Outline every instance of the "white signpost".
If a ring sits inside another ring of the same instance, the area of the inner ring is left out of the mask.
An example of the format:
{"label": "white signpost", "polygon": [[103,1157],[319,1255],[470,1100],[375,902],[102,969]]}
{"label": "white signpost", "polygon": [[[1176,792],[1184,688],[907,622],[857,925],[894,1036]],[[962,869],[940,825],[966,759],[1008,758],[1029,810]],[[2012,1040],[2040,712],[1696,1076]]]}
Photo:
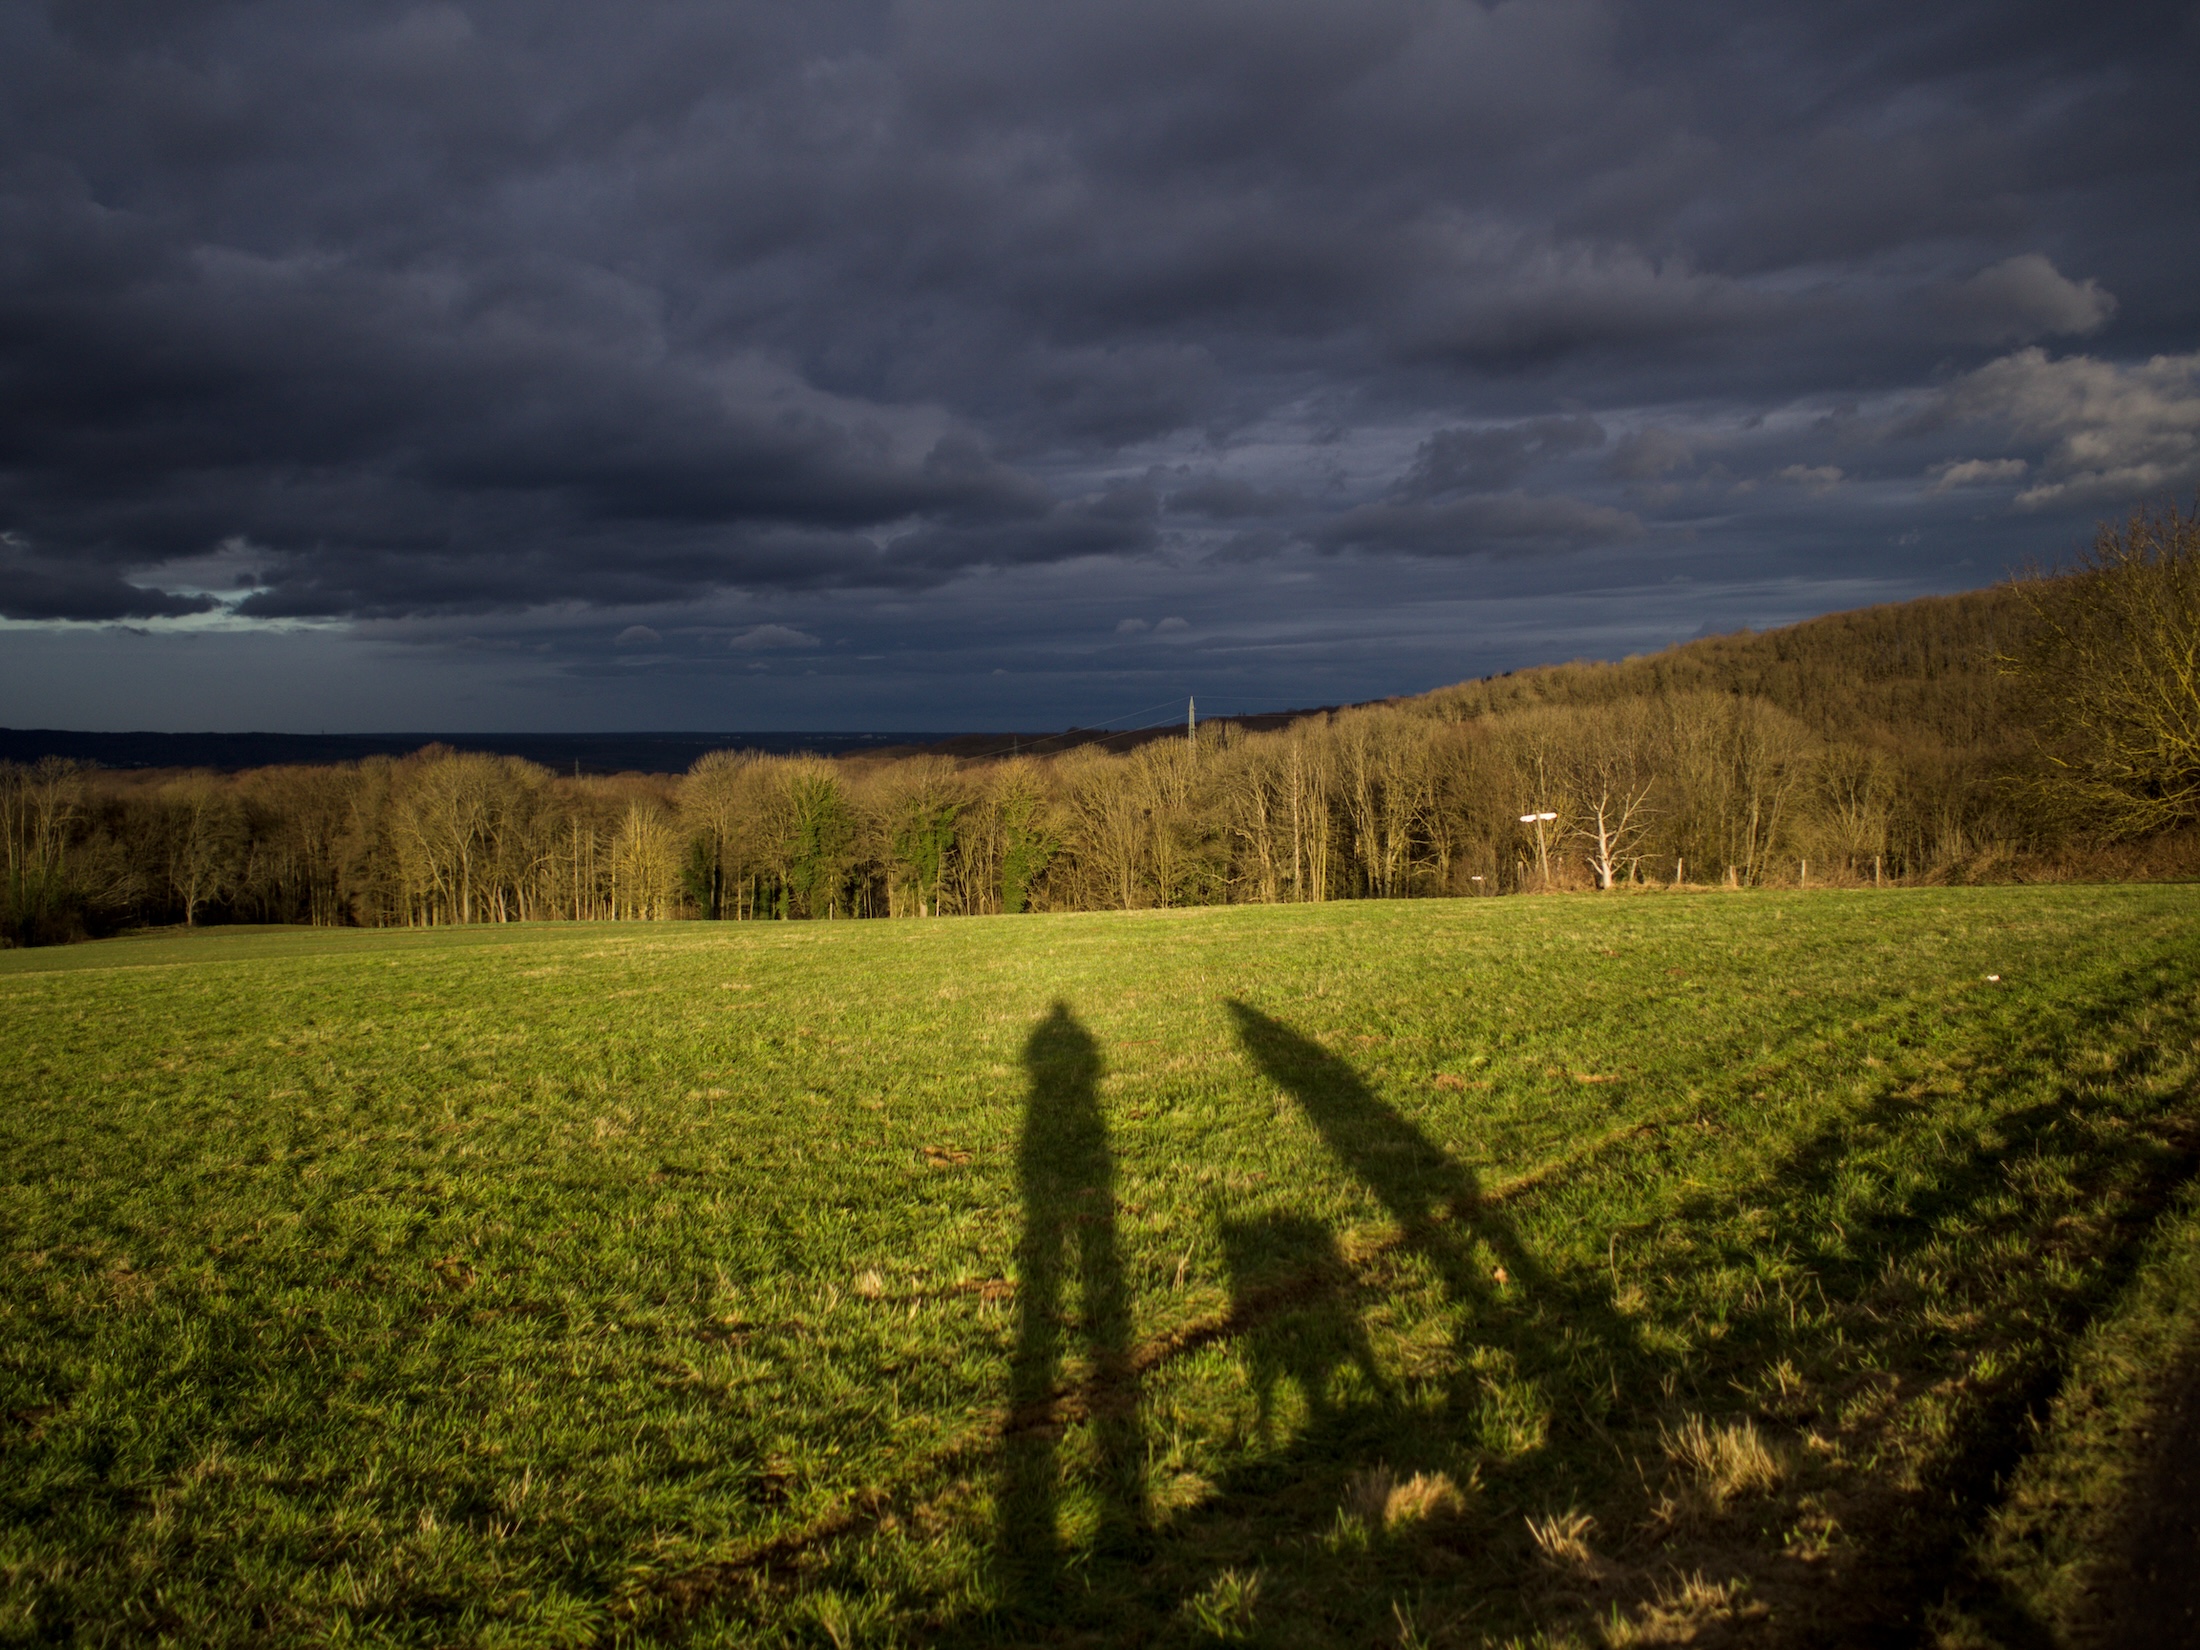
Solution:
{"label": "white signpost", "polygon": [[1535,824],[1538,849],[1539,875],[1542,887],[1548,890],[1549,882],[1547,847],[1545,829],[1547,823],[1556,820],[1556,812],[1533,812],[1520,815],[1521,824]]}

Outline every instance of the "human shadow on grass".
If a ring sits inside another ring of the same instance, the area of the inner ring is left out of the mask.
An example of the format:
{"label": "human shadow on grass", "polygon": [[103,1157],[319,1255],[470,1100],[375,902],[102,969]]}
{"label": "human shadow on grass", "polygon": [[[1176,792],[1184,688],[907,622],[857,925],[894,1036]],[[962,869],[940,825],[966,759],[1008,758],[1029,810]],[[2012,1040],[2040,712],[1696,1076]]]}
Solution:
{"label": "human shadow on grass", "polygon": [[[1397,1235],[1386,1242],[1418,1255],[1432,1268],[1460,1320],[1449,1361],[1456,1442],[1464,1444],[1486,1399],[1468,1340],[1487,1340],[1502,1347],[1522,1378],[1552,1377],[1554,1392],[1568,1385],[1586,1344],[1610,1357],[1636,1341],[1636,1327],[1616,1311],[1600,1285],[1555,1276],[1521,1243],[1512,1223],[1479,1188],[1475,1176],[1410,1119],[1378,1095],[1348,1062],[1255,1008],[1234,1000],[1226,1003],[1242,1046],[1259,1071],[1294,1100],[1335,1158],[1370,1190],[1397,1224]],[[1350,1318],[1347,1345],[1366,1348],[1356,1306],[1347,1298],[1352,1276],[1333,1240],[1307,1275],[1310,1283],[1331,1266],[1342,1291],[1326,1296],[1325,1324],[1308,1325],[1334,1345],[1337,1325]],[[1342,1431],[1326,1426],[1312,1385],[1301,1379],[1318,1433]],[[1393,1394],[1376,1378],[1377,1408],[1388,1407]],[[1348,1428],[1355,1419],[1380,1424],[1379,1416],[1337,1416]],[[1373,1355],[1357,1352],[1373,1376]],[[1327,1369],[1308,1369],[1307,1374],[1327,1379]]]}
{"label": "human shadow on grass", "polygon": [[[1219,1477],[1204,1505],[1156,1533],[1138,1564],[1096,1563],[1079,1598],[1056,1603],[1098,1634],[1145,1637],[1230,1565],[1260,1566],[1266,1548],[1253,1529],[1287,1530],[1293,1543],[1303,1541],[1312,1505],[1333,1509],[1370,1470],[1444,1470],[1478,1454],[1486,1397],[1467,1340],[1494,1342],[1522,1376],[1565,1391],[1583,1338],[1634,1338],[1596,1286],[1555,1278],[1520,1244],[1503,1212],[1480,1195],[1474,1176],[1410,1120],[1380,1098],[1347,1062],[1254,1008],[1228,1004],[1242,1045],[1259,1070],[1294,1099],[1342,1166],[1368,1187],[1399,1227],[1376,1245],[1416,1253],[1433,1269],[1461,1321],[1448,1374],[1451,1402],[1436,1414],[1410,1405],[1375,1355],[1359,1299],[1369,1249],[1349,1259],[1332,1226],[1304,1214],[1284,1212],[1224,1222],[1219,1233],[1232,1289],[1226,1332],[1245,1364],[1266,1449]],[[1300,1624],[1310,1630],[1365,1636],[1350,1599],[1335,1599]],[[1305,1411],[1281,1437],[1279,1392],[1286,1382],[1298,1389]],[[1301,1553],[1302,1566],[1327,1563],[1316,1550]],[[1549,1418],[1554,1433],[1571,1423],[1559,1412]],[[1477,1533],[1486,1542],[1503,1523]]]}
{"label": "human shadow on grass", "polygon": [[1018,1251],[1017,1333],[1010,1374],[1010,1406],[995,1544],[1014,1598],[1023,1607],[1044,1610],[1055,1594],[1067,1556],[1057,1529],[1063,1494],[1062,1426],[1054,1411],[1057,1385],[1068,1352],[1082,1353],[1082,1407],[1091,1424],[1093,1492],[1099,1501],[1095,1548],[1116,1553],[1136,1551],[1146,1528],[1136,1380],[1132,1363],[1130,1300],[1116,1233],[1115,1162],[1097,1096],[1101,1065],[1097,1044],[1059,1001],[1032,1032],[1023,1051],[1029,1087],[1017,1160],[1024,1225]]}
{"label": "human shadow on grass", "polygon": [[1264,1442],[1274,1436],[1278,1388],[1286,1379],[1298,1387],[1307,1406],[1309,1428],[1321,1432],[1335,1431],[1348,1417],[1334,1399],[1335,1375],[1346,1367],[1356,1371],[1361,1385],[1382,1405],[1389,1406],[1395,1395],[1378,1362],[1350,1288],[1351,1275],[1334,1232],[1326,1223],[1301,1215],[1269,1214],[1248,1221],[1224,1220],[1219,1232],[1232,1292],[1231,1320],[1247,1325],[1238,1343],[1254,1388],[1258,1431]]}
{"label": "human shadow on grass", "polygon": [[[1245,1051],[1262,1072],[1295,1100],[1334,1156],[1372,1191],[1401,1229],[1404,1244],[1430,1261],[1454,1303],[1464,1307],[1515,1287],[1531,1295],[1547,1294],[1553,1283],[1482,1194],[1474,1176],[1410,1120],[1375,1094],[1349,1063],[1258,1010],[1234,1000],[1227,1004]],[[1597,1335],[1632,1338],[1632,1329],[1592,1291],[1574,1291],[1568,1301],[1575,1327]],[[1496,1264],[1485,1267],[1475,1250],[1483,1245]]]}
{"label": "human shadow on grass", "polygon": [[[1790,1437],[1813,1412],[1824,1426],[1859,1392],[1852,1343],[1862,1336],[1871,1365],[1894,1359],[1928,1383],[1968,1363],[1970,1352],[1875,1293],[1954,1232],[2000,1223],[2045,1240],[2039,1266],[2051,1264],[2058,1213],[2009,1202],[2009,1166],[2078,1148],[2068,1091],[2017,1098],[1973,1130],[1951,1127],[1940,1096],[1923,1085],[1829,1108],[1811,1132],[1734,1180],[1698,1187],[1690,1170],[1750,1115],[1738,1096],[1675,1129],[1655,1155],[1657,1183],[1680,1195],[1647,1197],[1636,1213],[1681,1242],[1657,1262],[1653,1299],[1632,1309],[1658,1336],[1613,1310],[1604,1269],[1575,1260],[1548,1272],[1522,1251],[1511,1209],[1479,1194],[1474,1177],[1327,1050],[1255,1009],[1229,1005],[1247,1056],[1299,1106],[1329,1148],[1399,1224],[1384,1246],[1425,1257],[1459,1311],[1452,1405],[1439,1414],[1335,1392],[1335,1377],[1358,1357],[1356,1282],[1320,1224],[1286,1214],[1226,1231],[1236,1338],[1256,1389],[1294,1381],[1309,1394],[1305,1422],[1275,1448],[1218,1476],[1203,1506],[1168,1523],[1142,1562],[1102,1564],[1070,1614],[1125,1639],[1156,1630],[1227,1565],[1260,1565],[1280,1534],[1297,1540],[1319,1525],[1354,1464],[1441,1465],[1444,1451],[1477,1451],[1479,1380],[1465,1365],[1481,1342],[1500,1349],[1547,1397],[1549,1434],[1531,1478],[1495,1480],[1472,1541],[1521,1540],[1519,1514],[1555,1507],[1561,1494],[1633,1517],[1664,1451],[1661,1428],[1684,1411],[1760,1413]],[[1798,1643],[1906,1642],[1936,1600],[1965,1610],[2013,1648],[2048,1642],[2046,1628],[1967,1558],[1969,1540],[2062,1376],[2053,1351],[2030,1371],[1977,1401],[1921,1493],[1857,1518],[1858,1549],[1823,1573],[1754,1538],[1751,1514],[1682,1530],[1682,1549],[1743,1570]],[[2132,1018],[2169,1008],[2174,979],[2135,972],[2106,981],[2044,1025],[1972,1024],[1954,1042],[1984,1058],[1986,1081],[2057,1080],[2092,1036],[2114,1029],[2121,1065],[2096,1080],[2146,1080],[2168,1036],[2135,1037]],[[2151,1220],[2200,1161],[2200,1134],[2163,1127],[2099,1131],[2071,1163],[2079,1209],[2112,1184],[2128,1189],[2118,1230],[2093,1236],[2105,1265],[2080,1297],[2054,1303],[2060,1343],[2123,1283]],[[1695,1323],[1694,1282],[1761,1265],[1768,1281],[1719,1312],[1714,1335]],[[1301,1625],[1365,1637],[1349,1588],[1292,1595]],[[1857,1203],[1854,1191],[1897,1159],[1931,1168],[1895,1198]],[[1765,1371],[1790,1358],[1815,1382],[1796,1409],[1764,1385]],[[1776,1244],[1733,1219],[1739,1200],[1775,1219]],[[1643,1587],[1659,1547],[1639,1547],[1625,1558]],[[2119,1106],[2137,1118],[2182,1108],[2129,1096]],[[1827,1307],[1798,1321],[1793,1307],[1823,1289]],[[1303,1567],[1322,1570],[1320,1550],[1303,1548]],[[1652,1165],[1614,1166],[1632,1182]],[[1294,1348],[1295,1328],[1318,1344]]]}

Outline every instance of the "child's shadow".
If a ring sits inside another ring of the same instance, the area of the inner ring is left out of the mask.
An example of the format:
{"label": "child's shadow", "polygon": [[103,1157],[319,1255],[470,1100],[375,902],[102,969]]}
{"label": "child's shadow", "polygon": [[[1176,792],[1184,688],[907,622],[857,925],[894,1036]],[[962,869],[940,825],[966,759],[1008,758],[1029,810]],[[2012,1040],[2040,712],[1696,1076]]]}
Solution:
{"label": "child's shadow", "polygon": [[1378,1402],[1387,1403],[1392,1397],[1353,1298],[1351,1275],[1331,1228],[1305,1216],[1273,1214],[1250,1220],[1222,1222],[1220,1233],[1231,1282],[1233,1320],[1246,1326],[1239,1345],[1255,1387],[1260,1435],[1265,1442],[1273,1435],[1278,1384],[1287,1379],[1300,1388],[1312,1430],[1328,1430],[1349,1406],[1337,1403],[1333,1389],[1339,1368],[1355,1366]]}

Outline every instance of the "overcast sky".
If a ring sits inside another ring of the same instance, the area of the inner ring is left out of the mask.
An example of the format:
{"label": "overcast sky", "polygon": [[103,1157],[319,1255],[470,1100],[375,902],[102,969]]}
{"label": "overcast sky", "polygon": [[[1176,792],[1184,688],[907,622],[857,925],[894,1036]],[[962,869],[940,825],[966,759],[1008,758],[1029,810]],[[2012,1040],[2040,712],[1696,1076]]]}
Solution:
{"label": "overcast sky", "polygon": [[1515,0],[984,0],[232,4],[209,0],[0,4],[0,723],[94,728],[449,729],[1031,728],[1156,718],[1190,692],[1215,712],[1367,699],[1548,659],[1600,657],[1993,579],[2079,546],[2102,517],[2200,485],[2200,6]]}

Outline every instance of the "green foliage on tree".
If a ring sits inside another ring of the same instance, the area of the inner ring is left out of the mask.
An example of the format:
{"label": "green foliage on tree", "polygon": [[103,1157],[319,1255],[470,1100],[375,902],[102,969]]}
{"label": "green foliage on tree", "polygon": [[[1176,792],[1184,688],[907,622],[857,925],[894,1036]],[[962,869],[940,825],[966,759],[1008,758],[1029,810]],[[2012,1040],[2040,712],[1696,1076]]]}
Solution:
{"label": "green foliage on tree", "polygon": [[926,798],[915,801],[905,808],[893,839],[893,852],[915,895],[920,915],[938,915],[942,881],[955,844],[960,803]]}
{"label": "green foliage on tree", "polygon": [[680,885],[685,896],[703,918],[716,921],[722,914],[723,877],[720,857],[710,839],[698,836],[691,838],[681,864]]}
{"label": "green foliage on tree", "polygon": [[1061,843],[1048,818],[1044,797],[1035,790],[1018,788],[1003,797],[1000,806],[1003,845],[1001,857],[1001,910],[1015,915],[1027,911],[1033,886],[1060,850]]}
{"label": "green foliage on tree", "polygon": [[786,914],[815,917],[850,914],[844,910],[856,822],[838,780],[820,767],[800,768],[789,776],[786,791],[788,836],[783,880],[787,897]]}

